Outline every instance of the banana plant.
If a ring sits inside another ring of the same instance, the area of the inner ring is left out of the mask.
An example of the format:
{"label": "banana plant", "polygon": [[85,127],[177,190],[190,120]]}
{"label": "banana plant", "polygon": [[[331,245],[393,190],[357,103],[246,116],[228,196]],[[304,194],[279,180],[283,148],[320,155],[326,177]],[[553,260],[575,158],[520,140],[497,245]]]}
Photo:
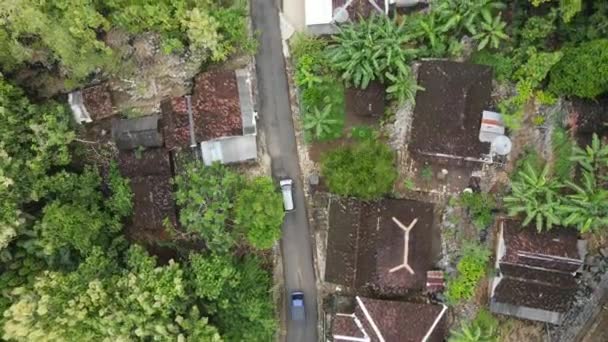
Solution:
{"label": "banana plant", "polygon": [[348,24],[340,27],[340,32],[334,38],[337,44],[331,47],[328,52],[330,60],[346,82],[365,89],[371,81],[376,80],[383,81],[386,71],[393,68],[396,63],[408,64],[417,54],[418,50],[411,48],[412,35],[408,34],[404,26],[404,21],[399,23],[384,16],[374,16],[356,23]]}
{"label": "banana plant", "polygon": [[385,75],[391,85],[386,90],[388,97],[396,101],[401,105],[407,102],[414,102],[416,93],[418,91],[424,91],[425,89],[417,84],[416,81],[412,75],[410,69],[404,65],[401,65],[395,73],[387,72]]}
{"label": "banana plant", "polygon": [[600,168],[608,166],[608,144],[602,144],[598,135],[594,132],[592,139],[591,145],[586,146],[584,149],[577,146],[574,147],[573,152],[573,156],[569,159],[576,162],[585,170],[594,174],[596,174]]}
{"label": "banana plant", "polygon": [[524,214],[524,220],[522,225],[526,226],[534,221],[538,231],[549,230],[555,225],[561,224],[560,213],[561,197],[557,192],[562,188],[562,184],[549,176],[549,165],[546,165],[540,173],[530,163],[526,162],[521,170],[511,184],[512,191],[510,195],[505,197],[503,200],[510,216],[517,216]]}
{"label": "banana plant", "polygon": [[479,30],[473,28],[472,35],[473,33],[473,39],[478,42],[477,50],[481,50],[489,46],[489,47],[497,49],[502,41],[509,38],[504,32],[506,24],[501,18],[500,13],[498,16],[492,17],[489,12],[483,11],[482,16],[483,20],[480,24]]}
{"label": "banana plant", "polygon": [[595,177],[592,172],[584,171],[582,175],[582,184],[578,185],[570,181],[565,182],[568,187],[575,192],[567,196],[564,204],[559,206],[559,210],[564,218],[562,224],[568,226],[574,226],[583,233],[587,232],[594,231],[608,227],[608,190],[602,188],[597,182]]}
{"label": "banana plant", "polygon": [[338,120],[331,117],[332,104],[328,104],[321,110],[317,107],[314,108],[312,112],[305,115],[304,118],[304,129],[312,134],[314,138],[319,140],[329,138],[332,132],[333,128],[339,124]]}

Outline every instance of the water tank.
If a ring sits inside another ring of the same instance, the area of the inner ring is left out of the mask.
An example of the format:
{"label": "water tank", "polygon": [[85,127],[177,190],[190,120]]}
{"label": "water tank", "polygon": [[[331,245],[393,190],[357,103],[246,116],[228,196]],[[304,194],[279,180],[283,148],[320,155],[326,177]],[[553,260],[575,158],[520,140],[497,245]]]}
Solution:
{"label": "water tank", "polygon": [[349,14],[347,10],[344,6],[342,6],[335,9],[333,15],[333,20],[338,23],[343,23],[349,20]]}
{"label": "water tank", "polygon": [[503,156],[509,154],[512,148],[512,143],[510,139],[506,136],[504,135],[499,135],[492,141],[491,146],[491,153],[495,153],[495,154]]}

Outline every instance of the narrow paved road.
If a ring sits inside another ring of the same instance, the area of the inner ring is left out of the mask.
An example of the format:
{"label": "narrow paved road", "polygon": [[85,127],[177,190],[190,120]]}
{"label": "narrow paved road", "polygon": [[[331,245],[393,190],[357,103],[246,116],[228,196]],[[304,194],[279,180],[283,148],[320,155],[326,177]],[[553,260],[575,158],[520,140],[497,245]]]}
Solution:
{"label": "narrow paved road", "polygon": [[273,0],[252,0],[252,17],[254,29],[260,33],[258,54],[256,55],[260,121],[265,132],[269,153],[272,160],[272,173],[275,178],[289,177],[295,180],[294,196],[296,211],[286,214],[281,244],[283,257],[283,267],[285,275],[285,286],[287,295],[294,290],[301,290],[305,293],[306,322],[292,322],[289,318],[289,310],[287,306],[287,342],[317,342],[317,297],[311,244],[297,151],[284,62],[278,12]]}

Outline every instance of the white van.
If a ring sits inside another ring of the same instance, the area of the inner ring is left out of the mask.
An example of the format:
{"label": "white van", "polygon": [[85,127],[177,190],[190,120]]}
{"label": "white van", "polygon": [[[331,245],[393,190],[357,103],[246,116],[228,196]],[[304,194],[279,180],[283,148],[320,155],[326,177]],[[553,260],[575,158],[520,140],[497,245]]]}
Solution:
{"label": "white van", "polygon": [[282,196],[283,196],[284,210],[288,212],[294,210],[293,195],[293,190],[292,192],[293,184],[293,180],[291,179],[284,179],[279,182],[281,188]]}

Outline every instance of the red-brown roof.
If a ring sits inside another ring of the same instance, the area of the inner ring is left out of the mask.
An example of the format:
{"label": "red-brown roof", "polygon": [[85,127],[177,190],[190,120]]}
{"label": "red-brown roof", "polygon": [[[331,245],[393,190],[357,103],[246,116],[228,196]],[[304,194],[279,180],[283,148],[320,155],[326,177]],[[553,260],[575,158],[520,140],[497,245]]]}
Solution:
{"label": "red-brown roof", "polygon": [[577,232],[573,229],[560,227],[556,227],[549,231],[540,233],[532,227],[521,227],[520,221],[510,220],[502,220],[503,228],[503,236],[505,247],[505,254],[500,261],[514,264],[518,264],[536,267],[541,267],[558,271],[573,272],[577,270],[582,263],[582,256],[579,254]]}
{"label": "red-brown roof", "polygon": [[195,81],[195,85],[193,93],[193,109],[195,113],[195,130],[198,137],[205,141],[221,137],[229,136],[242,135],[242,121],[236,77],[234,71],[211,71],[197,75]]}
{"label": "red-brown roof", "polygon": [[[386,199],[379,202],[369,203],[348,199],[333,201],[330,207],[330,226],[328,240],[325,281],[347,286],[356,289],[369,289],[384,293],[398,294],[405,293],[409,289],[423,289],[426,279],[426,271],[431,268],[434,260],[432,244],[435,234],[433,227],[433,204],[409,200]],[[417,222],[409,233],[408,254],[408,265],[414,270],[412,275],[405,267],[390,273],[390,270],[404,264],[405,233],[393,220],[393,217],[407,227],[417,218]]]}
{"label": "red-brown roof", "polygon": [[[243,125],[236,76],[233,70],[211,71],[199,74],[195,79],[195,84],[191,101],[192,106],[195,138],[197,142],[207,141],[222,137],[243,135]],[[165,124],[165,145],[170,149],[177,147],[190,147],[190,136],[186,97],[176,97],[162,102],[162,108]]]}
{"label": "red-brown roof", "polygon": [[82,90],[83,102],[84,105],[90,115],[92,120],[95,121],[112,116],[115,114],[110,92],[106,83],[85,88]]}
{"label": "red-brown roof", "polygon": [[491,101],[492,77],[492,71],[490,67],[474,64],[445,61],[428,61],[422,63],[419,69],[418,82],[425,90],[417,91],[411,133],[410,151],[421,154],[441,154],[454,156],[462,158],[472,158],[479,159],[489,151],[490,144],[479,142],[479,130],[481,125],[482,111],[487,108]]}
{"label": "red-brown roof", "polygon": [[[446,328],[445,306],[373,299],[361,297],[356,297],[356,304],[354,312],[347,312],[335,314],[332,326],[332,335],[335,341],[347,341],[349,337],[357,337],[368,336],[370,341],[375,342],[383,341],[390,342],[421,342],[426,337],[428,342],[439,342],[444,340]],[[347,338],[338,338],[342,336]]]}

